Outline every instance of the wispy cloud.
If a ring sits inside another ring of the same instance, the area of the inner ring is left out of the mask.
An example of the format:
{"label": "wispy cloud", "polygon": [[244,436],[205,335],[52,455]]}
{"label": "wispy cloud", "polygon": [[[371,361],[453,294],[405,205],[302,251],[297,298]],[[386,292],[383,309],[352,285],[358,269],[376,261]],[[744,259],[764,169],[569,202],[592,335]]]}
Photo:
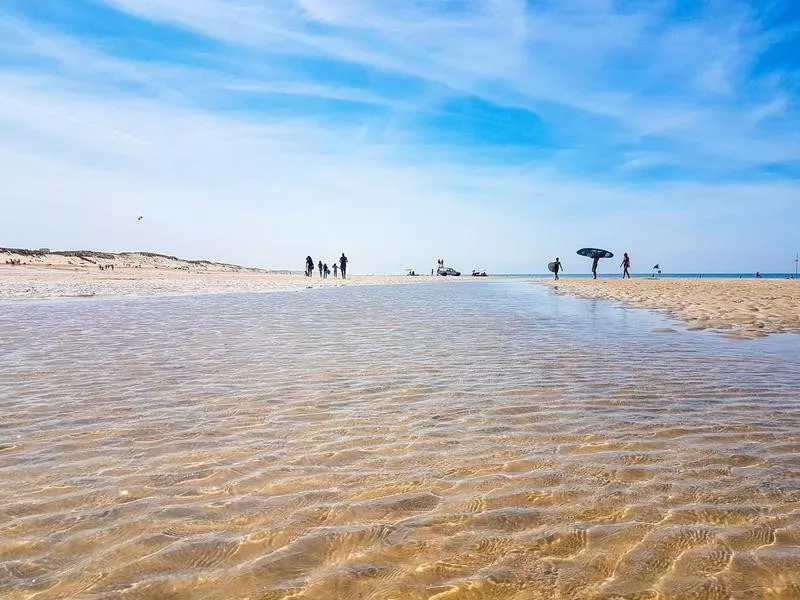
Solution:
{"label": "wispy cloud", "polygon": [[[455,0],[448,2],[347,0],[78,0],[59,10],[16,0],[0,19],[0,150],[6,159],[1,175],[13,184],[8,202],[41,204],[49,209],[16,216],[7,233],[19,244],[38,245],[41,232],[65,245],[140,246],[288,267],[315,244],[338,253],[344,240],[365,257],[362,271],[398,269],[448,251],[462,261],[505,270],[530,270],[529,255],[557,253],[588,240],[635,244],[649,259],[683,255],[674,247],[691,248],[715,219],[726,229],[757,225],[764,238],[753,237],[754,268],[791,250],[792,238],[780,216],[800,195],[800,109],[798,105],[798,59],[787,54],[786,41],[796,40],[797,29],[746,4],[727,4],[724,13],[710,5],[682,15],[671,2],[619,3],[585,0],[543,4],[514,0]],[[143,205],[164,218],[149,228],[130,228],[125,215]],[[725,256],[706,249],[710,268]],[[100,224],[85,221],[97,213],[108,215]],[[71,223],[71,231],[60,231],[57,224]],[[724,234],[709,243],[723,246]],[[491,240],[475,247],[478,235]]]}

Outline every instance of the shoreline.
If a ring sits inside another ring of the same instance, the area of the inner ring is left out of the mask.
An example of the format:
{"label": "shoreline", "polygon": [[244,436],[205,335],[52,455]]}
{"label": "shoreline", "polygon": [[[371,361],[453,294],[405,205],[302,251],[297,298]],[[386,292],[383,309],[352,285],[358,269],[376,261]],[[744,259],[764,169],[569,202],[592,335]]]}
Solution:
{"label": "shoreline", "polygon": [[624,280],[620,278],[539,280],[537,284],[549,286],[552,293],[573,295],[580,298],[617,301],[628,307],[658,310],[682,322],[688,330],[712,330],[733,338],[752,339],[778,333],[800,333],[800,282],[795,280],[718,278],[688,279],[663,277],[659,278],[636,278]]}
{"label": "shoreline", "polygon": [[390,275],[350,275],[345,279],[330,276],[324,279],[317,276],[308,279],[301,271],[266,270],[204,260],[188,260],[166,255],[148,252],[111,253],[92,251],[67,251],[31,250],[0,248],[0,301],[108,298],[135,298],[139,297],[281,292],[350,286],[417,283],[450,279],[442,277]]}
{"label": "shoreline", "polygon": [[26,269],[24,265],[8,268],[0,263],[0,301],[40,301],[66,299],[165,297],[177,296],[285,292],[313,289],[329,289],[353,286],[384,285],[405,285],[419,283],[443,282],[449,278],[424,277],[361,275],[351,275],[346,279],[329,277],[325,279],[305,277],[302,273],[293,275],[264,272],[217,272],[195,273],[141,270],[131,273],[120,270],[116,272],[57,271],[45,269]]}

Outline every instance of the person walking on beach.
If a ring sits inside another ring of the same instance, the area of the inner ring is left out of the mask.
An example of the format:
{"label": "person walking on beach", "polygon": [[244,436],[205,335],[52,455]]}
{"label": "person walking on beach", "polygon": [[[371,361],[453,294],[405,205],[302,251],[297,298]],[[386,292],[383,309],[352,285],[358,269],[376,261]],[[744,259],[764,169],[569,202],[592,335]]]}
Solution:
{"label": "person walking on beach", "polygon": [[321,260],[318,262],[318,266],[320,278],[324,277],[323,276],[323,264]]}
{"label": "person walking on beach", "polygon": [[338,270],[338,266],[335,260],[333,263],[333,275],[335,279],[337,276]]}
{"label": "person walking on beach", "polygon": [[330,273],[330,270],[326,262],[323,265],[323,278],[327,278]]}
{"label": "person walking on beach", "polygon": [[597,279],[597,269],[600,258],[599,254],[594,254],[592,257],[592,269],[593,279]]}
{"label": "person walking on beach", "polygon": [[563,266],[560,261],[560,257],[556,257],[555,261],[554,262],[554,268],[553,270],[554,274],[554,278],[555,280],[559,280],[559,272],[563,270]]}
{"label": "person walking on beach", "polygon": [[339,260],[342,279],[346,279],[346,272],[348,260],[348,259],[343,252]]}
{"label": "person walking on beach", "polygon": [[630,260],[627,252],[624,252],[623,259],[621,265],[623,269],[623,279],[626,277],[630,279],[629,269],[630,267]]}
{"label": "person walking on beach", "polygon": [[313,260],[311,256],[307,256],[306,261],[306,266],[305,275],[308,277],[312,277],[314,268],[314,264]]}

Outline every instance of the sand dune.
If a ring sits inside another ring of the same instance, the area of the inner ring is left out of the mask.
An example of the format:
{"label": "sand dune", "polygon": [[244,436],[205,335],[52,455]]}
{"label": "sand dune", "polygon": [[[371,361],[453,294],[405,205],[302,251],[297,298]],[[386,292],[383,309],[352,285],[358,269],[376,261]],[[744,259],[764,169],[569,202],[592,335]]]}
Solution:
{"label": "sand dune", "polygon": [[[0,299],[39,299],[73,297],[171,295],[277,291],[329,286],[410,283],[432,278],[397,276],[349,276],[346,280],[330,277],[324,280],[318,277],[307,278],[301,272],[264,270],[208,261],[191,261],[159,254],[142,252],[116,254],[92,251],[43,252],[0,248]],[[19,261],[19,265],[9,265],[10,260]]]}
{"label": "sand dune", "polygon": [[[52,270],[82,271],[87,270],[100,270],[99,266],[113,265],[114,269],[121,268],[168,270],[177,270],[190,272],[271,272],[264,270],[205,260],[189,260],[167,255],[149,252],[133,252],[113,253],[88,250],[50,251],[46,249],[36,250],[0,248],[0,267],[10,260],[18,260],[22,266]],[[271,271],[275,273],[291,273],[288,271]]]}
{"label": "sand dune", "polygon": [[581,297],[622,301],[628,305],[663,310],[684,321],[689,329],[711,329],[723,331],[729,336],[750,338],[783,332],[800,332],[800,281],[759,279],[708,279],[639,278],[630,280],[614,279],[583,280],[576,279],[547,282],[555,292],[573,294]]}

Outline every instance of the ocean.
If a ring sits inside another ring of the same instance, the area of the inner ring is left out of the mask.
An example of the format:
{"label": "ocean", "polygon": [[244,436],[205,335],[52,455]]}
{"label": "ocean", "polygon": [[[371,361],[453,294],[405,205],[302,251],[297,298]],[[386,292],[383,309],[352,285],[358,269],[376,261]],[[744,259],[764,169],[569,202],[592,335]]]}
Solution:
{"label": "ocean", "polygon": [[[659,275],[655,275],[652,273],[631,273],[631,278],[665,278],[694,279],[698,278],[717,279],[755,279],[755,273],[663,273]],[[515,278],[544,278],[553,279],[553,273],[537,273],[535,274],[505,274],[493,275],[494,277]],[[760,273],[762,279],[795,279],[795,273]],[[578,274],[570,274],[560,273],[559,278],[592,278],[591,272]],[[621,273],[607,274],[598,273],[598,279],[608,279],[621,278]]]}
{"label": "ocean", "polygon": [[314,289],[283,293],[16,302],[3,304],[0,322],[0,525],[0,597],[8,599],[293,599],[778,598],[800,598],[800,336],[789,334],[754,340],[732,340],[710,332],[688,331],[660,314],[550,293],[544,286],[511,279],[503,281]]}

